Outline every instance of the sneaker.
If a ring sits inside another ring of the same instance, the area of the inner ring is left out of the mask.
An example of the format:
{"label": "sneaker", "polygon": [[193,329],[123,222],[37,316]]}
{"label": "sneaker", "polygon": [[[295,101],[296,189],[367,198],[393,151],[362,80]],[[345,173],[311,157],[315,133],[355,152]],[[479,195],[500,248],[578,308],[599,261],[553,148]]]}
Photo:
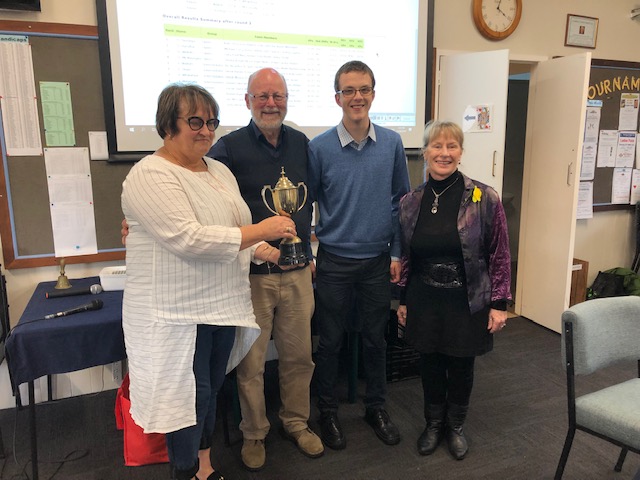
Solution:
{"label": "sneaker", "polygon": [[304,455],[311,458],[317,458],[323,455],[324,451],[324,447],[321,439],[308,427],[305,429],[294,432],[287,432],[284,428],[281,430],[285,438],[286,438],[293,442]]}
{"label": "sneaker", "polygon": [[264,439],[259,440],[245,439],[241,450],[241,458],[244,465],[249,471],[258,471],[263,468],[266,460],[265,444]]}

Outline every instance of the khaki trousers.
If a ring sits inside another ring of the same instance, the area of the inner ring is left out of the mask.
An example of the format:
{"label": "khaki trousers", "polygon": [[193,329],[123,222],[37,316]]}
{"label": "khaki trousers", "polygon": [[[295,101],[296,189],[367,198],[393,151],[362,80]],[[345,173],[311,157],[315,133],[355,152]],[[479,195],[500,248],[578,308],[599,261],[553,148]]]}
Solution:
{"label": "khaki trousers", "polygon": [[269,431],[270,424],[267,418],[264,391],[264,374],[266,353],[269,341],[272,336],[278,353],[278,364],[281,405],[279,416],[287,433],[306,429],[310,413],[310,383],[315,365],[312,360],[311,333],[311,319],[315,305],[310,266],[304,269],[274,274],[250,274],[252,301],[257,322],[261,329],[261,334],[245,357],[237,367],[237,378],[242,418],[240,426],[244,439],[251,440],[264,439]]}

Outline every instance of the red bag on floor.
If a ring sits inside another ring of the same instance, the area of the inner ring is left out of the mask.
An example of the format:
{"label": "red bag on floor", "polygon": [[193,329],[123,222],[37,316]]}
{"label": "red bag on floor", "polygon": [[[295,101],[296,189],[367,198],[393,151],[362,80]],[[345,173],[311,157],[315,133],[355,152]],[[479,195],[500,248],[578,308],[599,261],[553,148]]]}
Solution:
{"label": "red bag on floor", "polygon": [[127,374],[117,392],[115,407],[115,413],[117,430],[124,430],[124,458],[126,466],[138,466],[169,462],[165,437],[165,435],[156,433],[145,434],[142,428],[135,424],[130,414],[129,383],[129,375]]}

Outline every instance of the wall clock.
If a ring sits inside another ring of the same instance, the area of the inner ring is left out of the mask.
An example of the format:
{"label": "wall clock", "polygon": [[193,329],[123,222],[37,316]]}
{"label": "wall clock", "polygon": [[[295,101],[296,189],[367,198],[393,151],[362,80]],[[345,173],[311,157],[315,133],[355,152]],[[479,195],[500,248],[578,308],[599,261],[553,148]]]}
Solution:
{"label": "wall clock", "polygon": [[522,12],[522,0],[473,0],[473,16],[474,22],[480,33],[485,37],[491,40],[501,40],[506,38],[514,32],[519,24]]}

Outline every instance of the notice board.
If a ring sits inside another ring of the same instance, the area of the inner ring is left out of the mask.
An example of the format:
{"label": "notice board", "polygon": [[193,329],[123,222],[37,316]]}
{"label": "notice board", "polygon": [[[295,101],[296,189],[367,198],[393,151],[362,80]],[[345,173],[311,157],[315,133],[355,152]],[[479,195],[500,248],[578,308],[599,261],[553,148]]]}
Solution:
{"label": "notice board", "polygon": [[[72,100],[76,147],[89,147],[88,131],[105,131],[105,123],[96,27],[74,25],[0,21],[0,32],[28,35],[31,46],[36,90],[40,81],[69,82]],[[21,268],[53,265],[58,262],[55,257],[44,156],[6,156],[3,144],[3,167],[0,173],[0,232],[6,268]],[[94,255],[87,255],[65,258],[66,263],[82,263],[124,259],[124,249],[121,243],[120,224],[123,217],[120,205],[122,183],[132,165],[127,163],[110,163],[106,161],[90,161],[98,253]],[[44,135],[41,104],[37,102],[43,148],[47,146]]]}
{"label": "notice board", "polygon": [[[589,100],[598,100],[602,102],[600,123],[599,130],[618,130],[621,99],[622,93],[640,93],[640,63],[593,59],[591,66],[588,95]],[[633,209],[632,205],[611,204],[611,192],[614,167],[596,167],[593,183],[593,195],[594,211],[618,209]],[[637,123],[634,131],[638,131]]]}

